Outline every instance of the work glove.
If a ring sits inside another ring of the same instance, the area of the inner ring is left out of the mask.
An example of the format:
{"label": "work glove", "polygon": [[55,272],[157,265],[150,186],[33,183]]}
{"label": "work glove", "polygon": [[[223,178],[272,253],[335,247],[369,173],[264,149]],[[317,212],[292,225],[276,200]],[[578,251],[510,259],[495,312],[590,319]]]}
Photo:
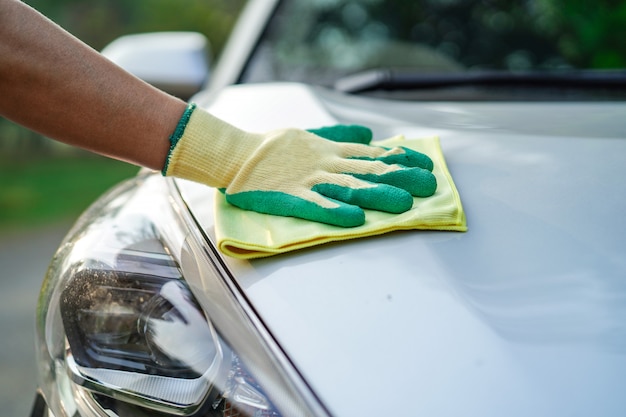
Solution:
{"label": "work glove", "polygon": [[388,149],[357,143],[335,142],[306,131],[297,129],[276,130],[263,134],[252,133],[241,130],[215,117],[191,104],[186,110],[170,140],[171,146],[163,171],[164,175],[187,179],[223,189],[227,202],[240,208],[267,214],[296,217],[343,227],[352,227],[365,224],[364,208],[394,213],[401,213],[410,209],[413,203],[412,196],[427,197],[436,191],[436,181],[432,172],[432,161],[425,155],[403,147]]}

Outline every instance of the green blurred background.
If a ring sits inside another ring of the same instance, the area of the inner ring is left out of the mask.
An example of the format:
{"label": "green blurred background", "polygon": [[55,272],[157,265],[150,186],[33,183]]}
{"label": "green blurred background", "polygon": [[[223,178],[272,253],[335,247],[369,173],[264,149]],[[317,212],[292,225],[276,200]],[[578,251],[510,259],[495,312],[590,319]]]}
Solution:
{"label": "green blurred background", "polygon": [[[121,180],[136,174],[138,167],[95,155],[58,143],[27,130],[5,119],[0,118],[0,234],[38,227],[55,222],[66,222],[76,217],[104,191]],[[119,36],[132,33],[175,30],[195,31],[205,34],[211,42],[212,61],[218,57],[227,36],[245,0],[25,0],[32,6],[98,51]]]}

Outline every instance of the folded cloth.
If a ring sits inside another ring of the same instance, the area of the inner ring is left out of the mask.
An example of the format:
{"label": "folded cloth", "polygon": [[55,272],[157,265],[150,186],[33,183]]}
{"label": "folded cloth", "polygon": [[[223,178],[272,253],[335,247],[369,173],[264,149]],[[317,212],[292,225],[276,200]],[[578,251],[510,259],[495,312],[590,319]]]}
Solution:
{"label": "folded cloth", "polygon": [[413,208],[401,214],[393,214],[366,209],[366,221],[364,225],[351,228],[345,228],[289,217],[274,216],[240,209],[228,203],[219,191],[216,196],[216,208],[215,231],[219,250],[227,255],[235,258],[248,259],[266,257],[326,243],[383,234],[391,231],[415,229],[430,230],[467,231],[466,221],[460,198],[444,159],[438,137],[406,140],[402,135],[372,144],[385,147],[404,146],[425,154],[433,160],[434,166],[433,173],[437,180],[437,191],[433,196],[425,198],[414,198]]}

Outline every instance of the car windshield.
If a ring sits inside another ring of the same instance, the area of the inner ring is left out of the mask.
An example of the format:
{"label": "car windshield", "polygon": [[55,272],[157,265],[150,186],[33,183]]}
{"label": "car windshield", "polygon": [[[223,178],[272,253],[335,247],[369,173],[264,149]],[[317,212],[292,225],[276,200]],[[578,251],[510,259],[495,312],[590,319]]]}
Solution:
{"label": "car windshield", "polygon": [[626,81],[626,2],[603,0],[592,2],[584,0],[287,0],[280,3],[242,75],[241,82],[296,81],[331,87],[350,92],[376,91],[423,90],[453,88],[457,91],[469,88],[476,99],[477,86],[493,89],[534,88],[546,91],[546,87],[565,86],[570,90],[583,86],[596,91],[625,91]]}

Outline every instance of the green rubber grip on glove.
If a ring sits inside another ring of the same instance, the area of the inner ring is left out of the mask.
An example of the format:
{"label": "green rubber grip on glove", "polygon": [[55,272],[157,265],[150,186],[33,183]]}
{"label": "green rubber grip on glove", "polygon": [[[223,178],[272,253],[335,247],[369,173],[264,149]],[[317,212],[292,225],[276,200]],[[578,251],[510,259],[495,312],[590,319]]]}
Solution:
{"label": "green rubber grip on glove", "polygon": [[307,129],[307,131],[321,137],[335,142],[354,143],[359,143],[369,145],[373,137],[372,131],[367,127],[359,125],[345,125],[339,124],[337,125],[321,127],[322,128]]}

